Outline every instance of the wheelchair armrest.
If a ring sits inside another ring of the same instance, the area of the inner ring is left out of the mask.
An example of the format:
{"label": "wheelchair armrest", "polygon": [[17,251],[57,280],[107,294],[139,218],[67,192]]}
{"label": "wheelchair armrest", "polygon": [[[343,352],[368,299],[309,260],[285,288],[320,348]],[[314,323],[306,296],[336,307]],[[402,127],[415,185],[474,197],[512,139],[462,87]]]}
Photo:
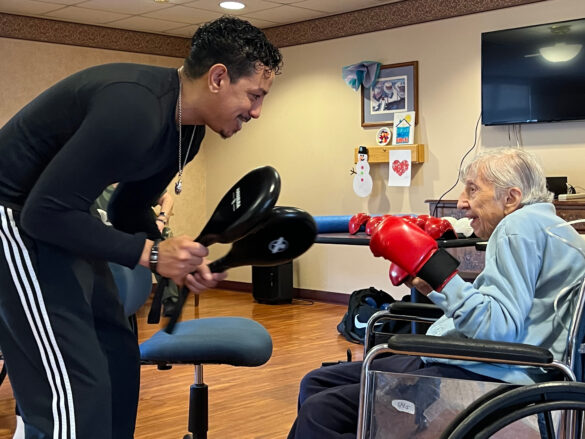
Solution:
{"label": "wheelchair armrest", "polygon": [[426,318],[437,319],[443,315],[444,313],[439,307],[433,304],[429,304],[405,302],[393,302],[388,309],[391,315],[409,316]]}
{"label": "wheelchair armrest", "polygon": [[430,336],[414,334],[400,334],[389,337],[388,347],[392,352],[413,355],[474,361],[480,361],[500,363],[510,363],[532,365],[548,365],[554,361],[552,353],[543,348],[525,344],[500,342],[472,339],[465,339],[443,336]]}

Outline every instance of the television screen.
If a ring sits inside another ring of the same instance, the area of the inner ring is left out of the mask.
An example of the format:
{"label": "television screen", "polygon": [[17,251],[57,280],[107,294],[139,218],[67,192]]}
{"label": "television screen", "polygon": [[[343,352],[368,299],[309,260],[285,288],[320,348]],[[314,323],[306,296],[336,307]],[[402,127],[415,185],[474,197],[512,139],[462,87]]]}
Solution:
{"label": "television screen", "polygon": [[585,47],[585,19],[574,20],[484,33],[482,35],[481,69],[482,73],[482,124],[487,125],[497,125],[585,119]]}

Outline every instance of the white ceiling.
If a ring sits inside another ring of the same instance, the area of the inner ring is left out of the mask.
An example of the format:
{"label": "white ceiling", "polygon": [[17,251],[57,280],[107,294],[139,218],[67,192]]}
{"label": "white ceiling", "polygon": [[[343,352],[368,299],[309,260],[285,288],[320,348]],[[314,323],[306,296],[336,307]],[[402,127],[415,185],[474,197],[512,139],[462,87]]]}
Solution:
{"label": "white ceiling", "polygon": [[220,0],[169,0],[163,3],[152,0],[0,0],[0,12],[65,21],[184,37],[190,37],[200,24],[214,19],[226,14],[240,16],[260,28],[266,28],[368,8],[404,0],[239,0],[247,4],[244,9],[237,11],[226,11],[219,6]]}

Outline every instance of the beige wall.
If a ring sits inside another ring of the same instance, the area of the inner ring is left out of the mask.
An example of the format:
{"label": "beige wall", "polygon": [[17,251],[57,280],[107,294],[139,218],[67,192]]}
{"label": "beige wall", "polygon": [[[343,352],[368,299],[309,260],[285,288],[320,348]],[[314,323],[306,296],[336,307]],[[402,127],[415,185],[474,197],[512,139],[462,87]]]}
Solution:
{"label": "beige wall", "polygon": [[[585,3],[581,0],[552,0],[540,3],[323,42],[284,48],[284,73],[276,80],[258,121],[253,121],[232,139],[223,141],[213,134],[207,137],[207,207],[210,212],[228,187],[247,171],[259,165],[272,164],[282,175],[282,188],[279,204],[301,207],[316,215],[350,215],[359,211],[374,213],[427,213],[426,199],[437,198],[455,182],[460,159],[473,143],[475,126],[480,110],[480,32],[575,18],[585,17]],[[360,144],[375,145],[376,128],[363,129],[360,125],[360,93],[352,90],[341,78],[341,67],[365,60],[372,60],[387,64],[419,60],[419,121],[415,140],[426,145],[427,161],[415,169],[411,188],[388,188],[387,183],[387,165],[371,165],[374,180],[374,190],[368,199],[360,199],[352,190],[353,149]],[[373,257],[367,247],[341,246],[318,244],[295,262],[295,287],[329,291],[347,292],[372,285],[398,295],[404,294],[405,288],[393,289],[387,278],[388,262]],[[544,124],[521,127],[524,146],[542,157],[547,175],[568,175],[571,184],[585,187],[583,160],[585,153],[585,121]],[[507,127],[481,127],[479,144],[482,148],[509,145]],[[230,280],[250,282],[250,268],[243,268],[230,271]],[[212,257],[221,254],[225,248],[212,248]],[[454,190],[446,198],[456,198],[460,191]]]}
{"label": "beige wall", "polygon": [[[177,67],[182,64],[182,59],[151,55],[70,46],[64,45],[0,38],[0,115],[0,127],[26,103],[54,83],[70,74],[89,66],[113,62],[128,62]],[[185,189],[182,195],[176,198],[175,215],[172,219],[172,227],[175,233],[183,233],[196,234],[205,222],[205,168],[203,164],[205,154],[203,151],[185,171]]]}

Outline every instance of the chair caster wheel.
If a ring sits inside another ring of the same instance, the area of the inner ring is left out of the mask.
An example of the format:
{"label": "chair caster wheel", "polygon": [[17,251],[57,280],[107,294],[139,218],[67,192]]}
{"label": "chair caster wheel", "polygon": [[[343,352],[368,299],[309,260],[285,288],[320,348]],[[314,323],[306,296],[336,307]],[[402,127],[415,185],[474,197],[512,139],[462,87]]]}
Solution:
{"label": "chair caster wheel", "polygon": [[186,434],[183,438],[184,439],[193,439],[193,437],[191,433]]}

